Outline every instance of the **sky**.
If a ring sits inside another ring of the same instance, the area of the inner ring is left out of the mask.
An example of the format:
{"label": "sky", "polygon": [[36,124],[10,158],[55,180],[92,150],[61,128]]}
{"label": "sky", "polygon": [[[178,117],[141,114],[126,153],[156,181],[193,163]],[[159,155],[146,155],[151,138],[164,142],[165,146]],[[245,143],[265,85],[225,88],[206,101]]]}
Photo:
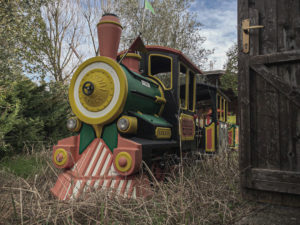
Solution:
{"label": "sky", "polygon": [[197,19],[203,24],[201,31],[202,36],[206,37],[206,41],[203,45],[204,48],[209,49],[214,49],[214,54],[209,57],[209,61],[213,61],[214,65],[213,68],[214,70],[223,69],[223,66],[226,62],[226,53],[233,44],[237,42],[237,0],[195,0],[191,7],[191,11],[195,12],[198,18]]}
{"label": "sky", "polygon": [[[204,42],[203,47],[207,49],[214,49],[214,54],[211,55],[207,64],[205,70],[209,69],[210,60],[214,63],[213,69],[216,70],[223,69],[223,66],[226,62],[226,53],[233,44],[237,42],[237,0],[194,0],[191,6],[190,10],[197,15],[197,20],[203,25],[200,32],[202,36],[206,37],[206,41]],[[144,1],[138,0],[142,3]],[[87,49],[84,46],[83,49]]]}

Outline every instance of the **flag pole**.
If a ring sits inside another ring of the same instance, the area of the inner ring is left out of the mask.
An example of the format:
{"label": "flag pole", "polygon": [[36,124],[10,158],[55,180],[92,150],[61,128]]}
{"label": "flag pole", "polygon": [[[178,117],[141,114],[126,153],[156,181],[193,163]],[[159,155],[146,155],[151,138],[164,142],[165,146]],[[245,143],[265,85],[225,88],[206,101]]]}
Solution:
{"label": "flag pole", "polygon": [[145,10],[146,12],[145,7],[146,1],[144,0],[143,14],[142,23],[141,34],[143,31],[144,24],[145,14]]}

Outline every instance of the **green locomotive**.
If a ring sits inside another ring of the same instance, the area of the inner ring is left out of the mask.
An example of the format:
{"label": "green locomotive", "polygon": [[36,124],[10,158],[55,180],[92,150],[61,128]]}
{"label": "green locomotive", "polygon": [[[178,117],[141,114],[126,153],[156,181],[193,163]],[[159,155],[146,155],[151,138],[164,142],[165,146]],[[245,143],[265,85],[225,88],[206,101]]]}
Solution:
{"label": "green locomotive", "polygon": [[[196,81],[196,75],[202,73],[182,52],[170,48],[158,46],[143,46],[141,39],[137,39],[128,51],[117,54],[122,28],[118,18],[112,14],[105,14],[98,24],[98,32],[100,55],[86,61],[79,66],[72,78],[69,90],[69,101],[75,117],[69,119],[67,125],[70,130],[79,134],[62,140],[53,147],[53,162],[55,166],[64,170],[51,190],[53,194],[62,200],[76,198],[81,194],[93,189],[114,189],[118,195],[130,198],[150,194],[149,181],[148,176],[138,173],[143,161],[153,170],[158,179],[163,168],[164,157],[171,155],[175,157],[179,155],[179,146],[182,142],[182,152],[197,150],[199,146],[197,134],[198,129],[196,107],[197,89],[202,88]],[[214,131],[210,130],[212,138],[217,136],[217,129],[221,130],[215,120],[215,122]],[[142,46],[143,51],[138,55],[137,50]]]}

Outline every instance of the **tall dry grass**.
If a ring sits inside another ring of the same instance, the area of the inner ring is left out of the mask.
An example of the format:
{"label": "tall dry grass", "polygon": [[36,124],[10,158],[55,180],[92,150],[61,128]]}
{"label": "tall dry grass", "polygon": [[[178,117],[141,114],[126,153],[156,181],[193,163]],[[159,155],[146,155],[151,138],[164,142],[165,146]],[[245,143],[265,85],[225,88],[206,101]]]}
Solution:
{"label": "tall dry grass", "polygon": [[164,183],[154,182],[153,187],[154,195],[147,199],[128,200],[120,198],[112,198],[109,193],[96,191],[87,198],[69,202],[59,202],[50,194],[50,189],[54,184],[59,171],[53,168],[50,162],[50,157],[48,153],[40,153],[39,157],[44,157],[47,163],[35,176],[26,180],[3,171],[0,175],[1,188],[0,201],[0,223],[7,224],[233,224],[252,210],[254,206],[242,200],[239,187],[238,158],[238,152],[227,152],[201,160],[189,159],[183,159],[183,166],[173,170],[167,177]]}

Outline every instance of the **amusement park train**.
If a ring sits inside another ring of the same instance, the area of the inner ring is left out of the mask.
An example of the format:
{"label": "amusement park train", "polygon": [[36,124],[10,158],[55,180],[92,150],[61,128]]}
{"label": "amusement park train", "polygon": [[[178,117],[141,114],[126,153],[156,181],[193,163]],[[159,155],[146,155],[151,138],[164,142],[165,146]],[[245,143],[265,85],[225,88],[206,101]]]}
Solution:
{"label": "amusement park train", "polygon": [[100,55],[89,59],[81,64],[73,75],[69,89],[69,101],[75,117],[70,118],[67,123],[68,129],[78,134],[61,140],[53,148],[53,162],[56,167],[63,169],[55,185],[51,190],[53,194],[62,200],[74,199],[83,193],[96,189],[113,189],[116,194],[129,198],[133,198],[149,194],[149,178],[144,174],[139,173],[143,161],[152,170],[159,180],[165,161],[169,158],[177,159],[180,153],[193,152],[201,154],[208,154],[224,150],[228,145],[228,133],[231,141],[229,145],[234,146],[235,128],[227,125],[228,98],[219,89],[214,86],[201,83],[198,78],[202,73],[182,52],[170,48],[158,46],[144,46],[139,36],[127,51],[117,54],[122,28],[118,17],[112,14],[105,14],[97,25]]}

